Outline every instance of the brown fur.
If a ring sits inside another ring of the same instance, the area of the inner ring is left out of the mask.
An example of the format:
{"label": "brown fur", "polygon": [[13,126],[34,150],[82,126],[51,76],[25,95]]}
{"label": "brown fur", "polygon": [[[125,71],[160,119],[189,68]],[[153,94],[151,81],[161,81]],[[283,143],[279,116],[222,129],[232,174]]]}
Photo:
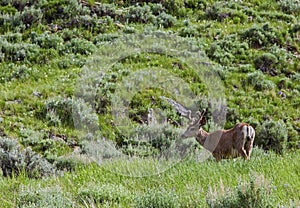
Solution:
{"label": "brown fur", "polygon": [[[210,133],[207,132],[201,128],[201,123],[197,123],[192,125],[194,127],[198,125],[199,126],[198,131],[189,130],[191,127],[191,125],[183,135],[183,137],[190,137],[194,136],[199,143],[205,148],[211,152],[217,161],[224,159],[235,158],[241,156],[246,160],[250,159],[251,151],[252,153],[253,144],[255,133],[254,129],[249,125],[245,123],[239,123],[235,125],[232,129],[226,130],[220,130]],[[244,125],[253,129],[252,135],[248,139],[244,134],[243,129]]]}

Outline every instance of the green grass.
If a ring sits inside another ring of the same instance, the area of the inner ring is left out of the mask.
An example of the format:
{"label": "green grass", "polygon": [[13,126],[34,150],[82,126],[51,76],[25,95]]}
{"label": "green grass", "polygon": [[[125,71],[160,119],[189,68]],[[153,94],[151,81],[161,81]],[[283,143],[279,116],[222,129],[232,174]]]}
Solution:
{"label": "green grass", "polygon": [[[0,177],[0,207],[131,207],[135,206],[178,207],[205,207],[207,198],[221,197],[212,190],[221,190],[225,195],[228,188],[231,194],[240,186],[253,180],[268,190],[275,206],[300,207],[300,154],[299,150],[300,108],[300,28],[299,24],[300,14],[299,1],[284,0],[280,1],[271,0],[231,1],[165,0],[161,5],[153,3],[147,4],[142,1],[115,1],[111,0],[99,1],[88,0],[84,6],[77,1],[46,0],[41,3],[37,1],[29,1],[25,4],[18,0],[0,2],[0,43],[0,138],[4,135],[17,140],[25,147],[29,146],[53,163],[68,166],[68,159],[77,164],[76,156],[72,159],[73,147],[84,147],[80,132],[69,123],[70,112],[66,112],[66,117],[60,118],[55,114],[53,119],[46,116],[49,103],[73,98],[83,66],[88,63],[96,50],[112,51],[116,48],[109,48],[110,41],[118,40],[126,34],[151,33],[158,31],[162,33],[182,36],[188,45],[207,54],[202,57],[207,67],[220,75],[228,109],[225,128],[231,128],[236,122],[248,122],[258,130],[266,122],[282,121],[287,129],[288,135],[277,135],[287,139],[287,146],[291,149],[284,149],[281,156],[271,152],[265,154],[261,149],[256,148],[250,161],[236,160],[225,160],[218,163],[211,159],[202,163],[192,158],[179,162],[170,160],[164,164],[151,159],[137,157],[132,160],[119,160],[98,165],[93,163],[80,164],[58,176],[41,179],[29,179],[25,173],[11,178]],[[106,69],[107,75],[99,84],[97,98],[94,102],[99,122],[100,135],[114,142],[124,152],[143,154],[146,147],[129,146],[137,140],[125,137],[118,128],[116,118],[111,113],[111,97],[115,95],[116,86],[124,80],[129,80],[142,69],[162,69],[186,83],[194,93],[205,97],[208,90],[205,81],[198,78],[194,67],[179,57],[156,53],[134,53],[132,56],[119,59],[112,68]],[[160,94],[172,98],[172,93],[153,85],[150,89],[142,89],[133,95],[128,92],[125,96],[132,95],[131,106],[132,120],[139,120],[147,113],[149,106],[164,109],[170,121],[180,121],[180,117],[159,99]],[[267,138],[265,142],[260,140],[264,135],[256,135],[255,144],[271,142],[273,138]],[[260,62],[266,54],[272,63],[265,66]],[[164,145],[173,139],[174,135],[169,133],[168,141],[159,141]],[[184,45],[176,49],[186,51]],[[128,51],[117,51],[125,56]],[[149,129],[149,133],[156,132],[156,129]],[[62,108],[65,103],[61,102],[58,106]],[[168,14],[162,17],[162,11]],[[57,30],[51,28],[57,24]],[[113,57],[119,54],[108,54]],[[200,70],[205,66],[199,65]],[[51,136],[59,140],[54,141]]]}
{"label": "green grass", "polygon": [[[290,205],[291,201],[299,205],[300,197],[300,183],[299,179],[300,173],[300,166],[299,162],[300,156],[299,151],[281,156],[271,153],[266,154],[260,150],[255,148],[253,154],[251,161],[245,161],[241,159],[231,160],[225,160],[218,163],[210,159],[204,162],[199,162],[194,159],[187,159],[158,174],[146,177],[134,177],[118,174],[113,170],[110,164],[99,165],[95,164],[86,165],[77,167],[75,172],[71,173],[66,173],[62,176],[51,178],[44,180],[30,180],[23,176],[10,179],[5,178],[1,178],[0,183],[1,187],[0,196],[3,207],[12,207],[18,204],[20,199],[23,199],[26,205],[29,199],[23,198],[24,192],[31,196],[46,188],[53,191],[62,192],[62,201],[71,200],[75,207],[85,207],[80,198],[83,189],[90,189],[91,196],[96,200],[95,205],[101,207],[106,203],[118,207],[130,207],[134,205],[136,197],[143,195],[149,190],[161,191],[164,190],[168,193],[174,193],[177,197],[179,207],[206,207],[206,198],[210,196],[210,190],[216,189],[219,190],[233,189],[239,185],[247,183],[252,179],[258,184],[262,184],[270,193],[270,197],[274,198],[275,204],[280,205]],[[133,172],[136,170],[143,171],[147,166],[135,161],[128,164],[129,170]],[[97,186],[103,189],[96,191]],[[99,198],[104,197],[103,201],[101,200],[97,201]],[[43,193],[46,197],[48,193]],[[148,161],[148,165],[152,163]]]}

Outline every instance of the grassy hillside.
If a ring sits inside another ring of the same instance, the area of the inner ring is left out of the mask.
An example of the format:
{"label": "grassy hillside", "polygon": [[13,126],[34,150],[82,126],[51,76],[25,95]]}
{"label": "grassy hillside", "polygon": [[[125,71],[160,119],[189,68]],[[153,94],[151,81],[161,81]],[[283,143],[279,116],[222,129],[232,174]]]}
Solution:
{"label": "grassy hillside", "polygon": [[[241,193],[255,195],[257,203],[288,206],[299,206],[299,166],[300,116],[300,2],[287,0],[249,1],[212,1],[198,0],[108,1],[47,0],[41,1],[5,0],[0,2],[0,156],[2,173],[0,199],[6,207],[63,206],[102,207],[148,207],[152,204],[156,207],[190,207],[217,206],[217,202],[225,204],[235,203],[239,207],[249,196],[243,198]],[[206,130],[212,130],[216,122],[222,123],[224,128],[231,128],[236,122],[247,122],[256,129],[254,157],[248,163],[240,160],[217,163],[211,159],[202,163],[196,159],[201,147],[192,141],[180,144],[189,146],[173,160],[162,161],[161,174],[148,177],[137,177],[121,176],[125,171],[143,173],[155,170],[156,161],[150,158],[159,158],[162,152],[175,144],[186,123],[160,96],[170,97],[196,109],[209,108],[211,115]],[[150,108],[167,121],[167,125],[146,125]],[[232,197],[218,199],[213,189],[231,189]],[[132,163],[128,160],[109,163],[105,159],[117,157],[120,153],[133,158]],[[242,187],[244,183],[250,184],[254,181],[256,185],[248,190]],[[126,118],[122,117],[120,106],[127,110]],[[213,119],[215,112],[226,115]],[[106,162],[97,166],[90,160]],[[191,152],[191,157],[185,157],[187,152]],[[194,107],[189,101],[196,102]]]}

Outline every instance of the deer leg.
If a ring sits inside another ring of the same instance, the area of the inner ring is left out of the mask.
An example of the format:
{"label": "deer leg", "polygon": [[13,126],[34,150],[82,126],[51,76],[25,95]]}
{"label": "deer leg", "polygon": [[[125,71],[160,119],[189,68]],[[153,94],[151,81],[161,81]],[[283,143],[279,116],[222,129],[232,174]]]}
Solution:
{"label": "deer leg", "polygon": [[222,158],[221,157],[219,154],[213,153],[213,157],[215,158],[217,162],[221,161]]}
{"label": "deer leg", "polygon": [[248,159],[250,159],[251,151],[252,153],[253,140],[251,141],[247,141],[244,146],[244,148],[246,151],[246,152]]}
{"label": "deer leg", "polygon": [[245,149],[244,148],[243,146],[239,151],[239,153],[244,159],[245,160],[249,159],[248,158],[248,156]]}

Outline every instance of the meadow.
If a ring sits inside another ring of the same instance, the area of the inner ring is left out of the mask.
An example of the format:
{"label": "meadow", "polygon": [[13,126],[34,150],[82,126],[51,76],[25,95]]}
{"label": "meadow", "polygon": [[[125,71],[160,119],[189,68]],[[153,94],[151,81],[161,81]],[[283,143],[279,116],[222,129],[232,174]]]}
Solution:
{"label": "meadow", "polygon": [[[207,0],[151,0],[147,1],[131,0],[118,1],[112,0],[97,1],[93,0],[3,0],[0,4],[0,162],[2,173],[0,177],[0,207],[300,207],[300,116],[300,2],[288,0],[213,1]],[[194,110],[208,109],[208,122],[203,128],[209,132],[218,126],[227,129],[232,127],[238,122],[247,122],[255,128],[256,134],[252,156],[248,162],[240,159],[216,161],[211,157],[200,160],[202,148],[192,139],[181,141],[179,136],[188,124],[161,96],[169,97]],[[153,110],[159,124],[151,125],[149,118],[149,110]],[[172,157],[164,158],[161,153],[169,150]],[[174,144],[180,145],[181,151],[174,152]]]}

